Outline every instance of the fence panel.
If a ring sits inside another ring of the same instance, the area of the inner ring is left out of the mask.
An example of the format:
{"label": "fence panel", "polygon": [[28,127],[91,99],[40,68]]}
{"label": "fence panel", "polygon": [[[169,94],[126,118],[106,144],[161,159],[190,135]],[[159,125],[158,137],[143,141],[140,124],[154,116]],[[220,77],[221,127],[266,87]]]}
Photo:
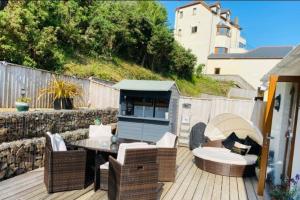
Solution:
{"label": "fence panel", "polygon": [[90,105],[92,107],[102,108],[111,107],[118,108],[118,95],[119,91],[114,89],[110,86],[86,79],[82,79],[74,77],[62,75],[58,75],[44,70],[35,69],[13,64],[2,62],[0,62],[0,108],[11,108],[15,107],[15,103],[18,98],[21,97],[21,89],[25,89],[25,95],[31,99],[30,107],[35,108],[49,108],[53,107],[53,97],[49,95],[45,95],[38,100],[39,92],[42,88],[46,88],[51,82],[53,79],[53,75],[56,75],[60,79],[67,80],[80,86],[83,92],[82,97],[75,97],[74,102],[75,106],[80,107],[86,107]]}
{"label": "fence panel", "polygon": [[231,113],[239,115],[252,122],[260,129],[262,128],[264,109],[265,111],[265,103],[260,101],[249,100],[227,99],[223,99],[217,98],[209,99],[197,98],[181,97],[179,103],[179,112],[177,128],[177,134],[179,137],[179,143],[183,145],[188,145],[189,136],[192,128],[195,124],[199,122],[203,122],[207,124],[211,119],[220,114],[225,113]]}
{"label": "fence panel", "polygon": [[109,107],[114,108],[118,108],[119,106],[119,94],[120,94],[119,90],[112,88],[112,86],[107,85],[103,83],[98,82],[91,80],[90,83],[90,90],[89,88],[90,94],[89,103],[91,107],[100,108],[105,108]]}

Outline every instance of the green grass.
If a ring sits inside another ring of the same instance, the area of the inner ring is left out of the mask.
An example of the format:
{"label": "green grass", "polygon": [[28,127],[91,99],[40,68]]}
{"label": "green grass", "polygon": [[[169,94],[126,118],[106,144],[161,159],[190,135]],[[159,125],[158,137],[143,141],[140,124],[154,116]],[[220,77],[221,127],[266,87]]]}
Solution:
{"label": "green grass", "polygon": [[226,96],[228,89],[234,85],[230,82],[220,82],[205,76],[198,77],[194,76],[192,80],[179,79],[175,76],[163,76],[157,73],[151,71],[133,63],[128,62],[118,58],[113,58],[112,60],[108,61],[104,59],[84,58],[77,57],[75,58],[70,58],[64,66],[64,73],[68,75],[72,75],[83,78],[87,78],[92,76],[100,79],[109,81],[113,81],[117,82],[123,79],[132,79],[159,80],[163,80],[170,79],[175,80],[177,84],[182,95],[189,96],[198,96],[202,93],[221,96]]}

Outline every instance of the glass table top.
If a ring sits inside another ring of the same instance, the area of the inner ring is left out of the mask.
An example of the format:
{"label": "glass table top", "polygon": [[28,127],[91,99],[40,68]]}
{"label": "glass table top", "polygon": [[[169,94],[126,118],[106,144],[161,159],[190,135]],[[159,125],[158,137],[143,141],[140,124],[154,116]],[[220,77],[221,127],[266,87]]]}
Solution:
{"label": "glass table top", "polygon": [[70,143],[70,145],[87,149],[99,151],[109,152],[113,153],[117,153],[118,149],[119,143],[112,143],[110,139],[102,139],[104,140],[98,139],[85,139],[76,141]]}

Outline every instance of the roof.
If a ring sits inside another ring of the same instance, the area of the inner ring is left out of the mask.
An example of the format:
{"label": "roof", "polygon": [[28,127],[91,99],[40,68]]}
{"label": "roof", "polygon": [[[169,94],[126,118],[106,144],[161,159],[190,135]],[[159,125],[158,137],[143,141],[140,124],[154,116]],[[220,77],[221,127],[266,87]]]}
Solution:
{"label": "roof", "polygon": [[113,86],[114,88],[122,90],[126,90],[143,91],[170,91],[172,87],[175,83],[174,81],[164,81],[146,80],[122,80]]}
{"label": "roof", "polygon": [[281,59],[285,57],[293,48],[293,46],[276,46],[272,47],[260,47],[253,50],[249,51],[245,53],[237,53],[219,54],[212,54],[208,56],[208,59]]}
{"label": "roof", "polygon": [[225,10],[221,10],[221,14],[225,13],[229,13],[227,12],[231,13],[232,12],[228,9],[223,9]]}
{"label": "roof", "polygon": [[266,74],[264,76],[261,80],[261,81],[266,82],[268,81],[269,76],[273,74],[273,75],[290,76],[300,76],[300,45],[299,45],[291,51],[276,65]]}
{"label": "roof", "polygon": [[187,4],[176,8],[176,10],[177,10],[188,7],[193,6],[199,4],[201,4],[201,2],[199,1],[190,3]]}
{"label": "roof", "polygon": [[216,1],[216,2],[209,5],[210,8],[218,6],[220,6],[220,2],[218,1]]}

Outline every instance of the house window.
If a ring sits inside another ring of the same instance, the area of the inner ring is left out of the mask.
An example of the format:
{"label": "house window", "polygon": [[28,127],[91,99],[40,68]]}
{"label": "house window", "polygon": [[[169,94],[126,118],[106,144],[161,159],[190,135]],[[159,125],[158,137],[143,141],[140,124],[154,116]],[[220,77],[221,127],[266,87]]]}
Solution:
{"label": "house window", "polygon": [[193,26],[192,29],[192,33],[196,33],[197,31],[197,26]]}
{"label": "house window", "polygon": [[228,53],[228,48],[222,47],[215,47],[214,53],[217,54],[224,54]]}
{"label": "house window", "polygon": [[246,45],[240,42],[239,43],[239,48],[245,48]]}
{"label": "house window", "polygon": [[182,29],[179,29],[178,32],[178,36],[181,36],[182,34]]}
{"label": "house window", "polygon": [[230,29],[226,27],[217,27],[217,35],[221,35],[230,36]]}
{"label": "house window", "polygon": [[193,8],[193,15],[196,15],[197,11],[197,8]]}
{"label": "house window", "polygon": [[214,73],[214,74],[218,74],[216,75],[220,74],[220,68],[215,68]]}
{"label": "house window", "polygon": [[180,11],[179,16],[181,18],[183,18],[183,11]]}

